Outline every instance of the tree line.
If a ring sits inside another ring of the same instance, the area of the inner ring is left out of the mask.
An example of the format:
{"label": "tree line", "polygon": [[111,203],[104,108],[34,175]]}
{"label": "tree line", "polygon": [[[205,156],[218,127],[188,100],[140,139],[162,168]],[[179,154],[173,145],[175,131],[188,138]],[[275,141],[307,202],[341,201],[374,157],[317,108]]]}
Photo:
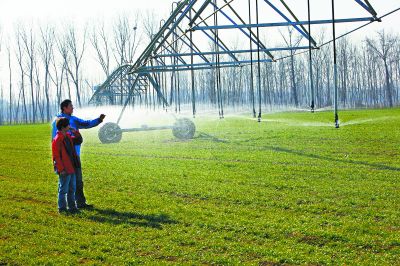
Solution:
{"label": "tree line", "polygon": [[[310,109],[312,101],[309,51],[295,50],[288,52],[273,53],[278,61],[271,63],[261,63],[259,72],[255,55],[253,64],[248,64],[232,68],[211,68],[207,70],[197,71],[194,76],[194,83],[196,104],[208,108],[233,108],[257,111],[260,103],[263,110],[273,108]],[[373,34],[360,42],[354,42],[349,38],[342,38],[337,41],[337,50],[339,107],[343,109],[356,108],[381,108],[398,106],[400,102],[400,35],[381,31]],[[315,109],[329,109],[333,107],[334,94],[333,49],[324,30],[316,38],[319,44],[328,44],[312,51],[312,78],[315,94]],[[192,104],[193,94],[191,90],[192,82],[190,73],[160,73],[158,79],[162,82],[163,92],[173,109],[178,112],[183,105],[187,106]],[[283,46],[298,47],[302,40],[295,37],[291,27],[281,33],[284,40]],[[137,100],[136,104],[155,107],[161,103],[149,93]],[[246,56],[238,54],[236,58],[249,60]],[[220,61],[229,61],[228,56],[221,56]],[[215,56],[208,56],[209,61],[216,62]],[[214,44],[210,43],[210,50],[215,49]],[[268,59],[267,55],[263,54],[261,59]],[[218,70],[221,79],[218,85]],[[175,45],[175,50],[179,50],[179,45]],[[172,58],[170,64],[175,62]]]}
{"label": "tree line", "polygon": [[138,15],[131,16],[121,15],[115,19],[113,24],[107,27],[103,22],[81,27],[71,24],[55,26],[56,25],[17,24],[6,36],[0,27],[0,124],[29,123],[39,123],[51,121],[59,109],[59,104],[64,98],[72,99],[78,107],[86,106],[92,94],[95,85],[104,81],[114,67],[123,64],[133,62],[141,38],[136,30]]}
{"label": "tree line", "polygon": [[[73,25],[56,27],[49,25],[16,25],[12,32],[5,36],[0,33],[0,118],[0,124],[29,123],[47,122],[53,119],[54,114],[58,112],[58,105],[65,98],[72,99],[79,107],[86,106],[93,92],[94,86],[103,81],[116,68],[121,65],[134,62],[141,44],[146,44],[157,31],[159,24],[154,14],[148,14],[141,19],[137,16],[119,16],[111,26],[103,23],[96,23],[79,28]],[[186,72],[157,74],[162,85],[162,90],[172,109],[179,112],[182,106],[191,106],[194,95],[198,105],[208,108],[240,108],[257,109],[260,102],[263,109],[274,107],[306,109],[310,107],[311,101],[309,54],[294,50],[289,52],[274,53],[275,57],[281,59],[271,63],[261,63],[259,73],[257,62],[234,68],[212,68],[195,72],[193,81],[195,96],[192,92],[192,81],[190,71]],[[354,42],[349,38],[339,39],[337,45],[339,106],[345,108],[393,107],[400,104],[400,35],[381,31],[360,42]],[[312,52],[313,81],[314,87],[316,108],[330,108],[333,103],[333,93],[334,87],[332,45],[326,45]],[[148,90],[130,104],[156,108],[162,106],[154,91]],[[291,29],[281,32],[284,46],[297,46],[301,40],[295,38]],[[317,36],[318,43],[325,43],[328,39],[323,31]],[[221,56],[220,61],[230,60]],[[97,63],[88,64],[91,59]],[[262,59],[266,59],[266,55],[262,53]],[[210,56],[210,61],[217,59]],[[175,48],[180,49],[178,43]]]}

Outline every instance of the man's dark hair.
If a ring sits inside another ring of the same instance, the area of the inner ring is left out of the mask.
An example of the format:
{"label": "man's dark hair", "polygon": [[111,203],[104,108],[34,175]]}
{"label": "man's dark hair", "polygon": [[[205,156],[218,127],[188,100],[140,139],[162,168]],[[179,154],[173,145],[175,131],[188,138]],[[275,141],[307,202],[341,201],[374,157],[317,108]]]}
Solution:
{"label": "man's dark hair", "polygon": [[68,107],[71,103],[72,105],[72,101],[68,99],[64,100],[62,103],[61,101],[60,107],[62,113],[64,110],[64,108]]}
{"label": "man's dark hair", "polygon": [[56,121],[56,126],[59,131],[63,128],[67,127],[69,124],[69,119],[64,117],[60,117],[62,118],[58,118]]}

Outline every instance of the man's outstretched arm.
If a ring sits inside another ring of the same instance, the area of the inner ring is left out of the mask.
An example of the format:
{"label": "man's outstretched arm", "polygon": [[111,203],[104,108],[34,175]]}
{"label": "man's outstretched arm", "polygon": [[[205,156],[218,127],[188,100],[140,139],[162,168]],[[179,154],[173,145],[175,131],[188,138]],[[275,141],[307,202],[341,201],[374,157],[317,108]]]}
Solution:
{"label": "man's outstretched arm", "polygon": [[101,117],[91,120],[85,120],[75,117],[71,117],[72,120],[73,118],[77,127],[77,129],[87,129],[92,128],[97,126],[101,123],[102,123],[105,116],[103,115],[99,116]]}

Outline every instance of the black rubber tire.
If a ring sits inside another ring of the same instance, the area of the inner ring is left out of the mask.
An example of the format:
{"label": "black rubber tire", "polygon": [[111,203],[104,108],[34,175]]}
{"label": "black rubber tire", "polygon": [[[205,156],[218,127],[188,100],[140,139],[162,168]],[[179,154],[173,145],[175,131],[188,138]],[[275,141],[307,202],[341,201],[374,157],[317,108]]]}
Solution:
{"label": "black rubber tire", "polygon": [[118,124],[110,122],[105,124],[99,129],[98,136],[101,142],[105,144],[113,143],[117,143],[121,141],[122,137],[122,131]]}
{"label": "black rubber tire", "polygon": [[196,131],[196,127],[194,123],[189,119],[185,118],[180,118],[182,119],[178,119],[174,124],[172,130],[173,135],[178,139],[185,140],[189,139],[193,139],[194,135]]}

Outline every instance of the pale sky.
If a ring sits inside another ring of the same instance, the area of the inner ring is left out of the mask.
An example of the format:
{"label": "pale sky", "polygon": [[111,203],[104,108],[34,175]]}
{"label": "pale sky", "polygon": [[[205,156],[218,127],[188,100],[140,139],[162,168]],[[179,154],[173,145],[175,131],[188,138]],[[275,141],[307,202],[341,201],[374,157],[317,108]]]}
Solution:
{"label": "pale sky", "polygon": [[[171,9],[171,4],[175,1],[167,0],[71,0],[67,1],[55,0],[0,0],[0,26],[3,30],[3,35],[11,34],[13,37],[12,29],[17,23],[28,24],[33,23],[61,25],[64,23],[73,23],[80,27],[89,22],[102,20],[107,24],[121,14],[133,15],[137,12],[144,14],[148,11],[154,11],[159,18],[167,19]],[[361,40],[381,29],[396,33],[400,33],[400,12],[399,12],[387,18],[381,23],[376,23],[352,35],[351,38],[356,41]],[[366,17],[370,15],[352,0],[336,0],[337,12],[337,18],[362,17]],[[331,12],[330,8],[331,0],[311,0],[312,10],[312,19],[331,19]],[[380,16],[390,11],[400,7],[400,0],[369,0]],[[259,0],[260,6],[260,22],[281,22],[284,20],[279,17],[267,6],[263,0]],[[298,16],[300,20],[307,20],[307,0],[286,0],[286,2]],[[243,17],[247,19],[247,0],[234,0],[232,4]],[[268,44],[282,42],[279,33],[262,32],[262,36],[269,36]],[[344,25],[338,25],[338,35],[354,28],[361,24],[346,24]],[[0,67],[0,79],[5,77],[5,64]],[[313,26],[313,31],[316,32],[322,26]],[[222,19],[219,24],[231,24]],[[279,0],[270,0],[275,4],[279,5]],[[4,61],[4,45],[3,48],[3,56],[0,56]],[[327,39],[331,38],[330,31],[327,31],[329,35]],[[231,33],[227,31],[228,36]]]}
{"label": "pale sky", "polygon": [[[12,34],[12,29],[17,23],[28,24],[33,23],[61,25],[64,23],[74,23],[79,27],[87,23],[93,23],[93,21],[104,21],[106,25],[111,23],[118,15],[123,14],[131,15],[137,13],[144,14],[148,11],[154,11],[159,18],[167,19],[171,10],[172,0],[71,0],[67,1],[63,0],[0,0],[0,26],[3,30],[3,35]],[[375,23],[368,27],[352,35],[353,40],[361,40],[375,31],[382,29],[398,33],[400,22],[400,12],[388,17],[381,23]],[[361,17],[369,16],[370,15],[352,0],[335,0],[337,9],[336,12],[338,18]],[[330,4],[332,0],[311,0],[312,12],[312,19],[329,19],[331,16]],[[380,16],[390,11],[400,7],[400,0],[369,0]],[[263,0],[259,0],[260,9],[260,22],[279,22],[284,20],[269,8]],[[286,3],[289,5],[300,20],[307,20],[307,0],[286,0]],[[247,0],[233,0],[231,4],[235,7],[243,18],[247,19]],[[361,24],[342,24],[337,27],[338,35],[354,28]],[[281,40],[279,34],[274,34],[270,29],[266,29],[270,31],[263,33],[266,35],[271,36],[269,42],[275,42],[275,38]],[[313,26],[313,31],[316,32],[323,26]],[[231,24],[222,18],[219,24]],[[279,0],[270,0],[275,4],[279,7]],[[228,30],[226,34],[232,34]],[[218,0],[220,4],[223,1]]]}
{"label": "pale sky", "polygon": [[[118,14],[124,13],[145,12],[145,10],[153,10],[158,13],[161,17],[167,18],[171,8],[171,4],[175,1],[167,0],[71,0],[67,1],[63,0],[0,0],[0,22],[3,28],[7,28],[14,23],[18,21],[40,21],[53,23],[59,21],[71,20],[77,23],[83,23],[88,20],[97,19],[106,19],[114,17]],[[365,16],[367,15],[360,7],[356,5],[354,0],[336,0],[337,10],[338,17]],[[313,17],[316,18],[329,18],[330,14],[330,4],[331,0],[311,0]],[[400,0],[370,0],[377,12],[381,15],[400,6]],[[301,20],[306,19],[306,0],[285,0],[299,16]],[[400,12],[390,17],[376,28],[386,28],[390,30],[397,31],[400,24]],[[239,8],[238,10],[247,8],[247,0],[234,0],[231,4]],[[270,13],[266,8],[263,13],[264,0],[260,0],[260,15],[262,19],[264,13],[266,19]],[[278,0],[272,0],[273,3],[278,3]]]}

